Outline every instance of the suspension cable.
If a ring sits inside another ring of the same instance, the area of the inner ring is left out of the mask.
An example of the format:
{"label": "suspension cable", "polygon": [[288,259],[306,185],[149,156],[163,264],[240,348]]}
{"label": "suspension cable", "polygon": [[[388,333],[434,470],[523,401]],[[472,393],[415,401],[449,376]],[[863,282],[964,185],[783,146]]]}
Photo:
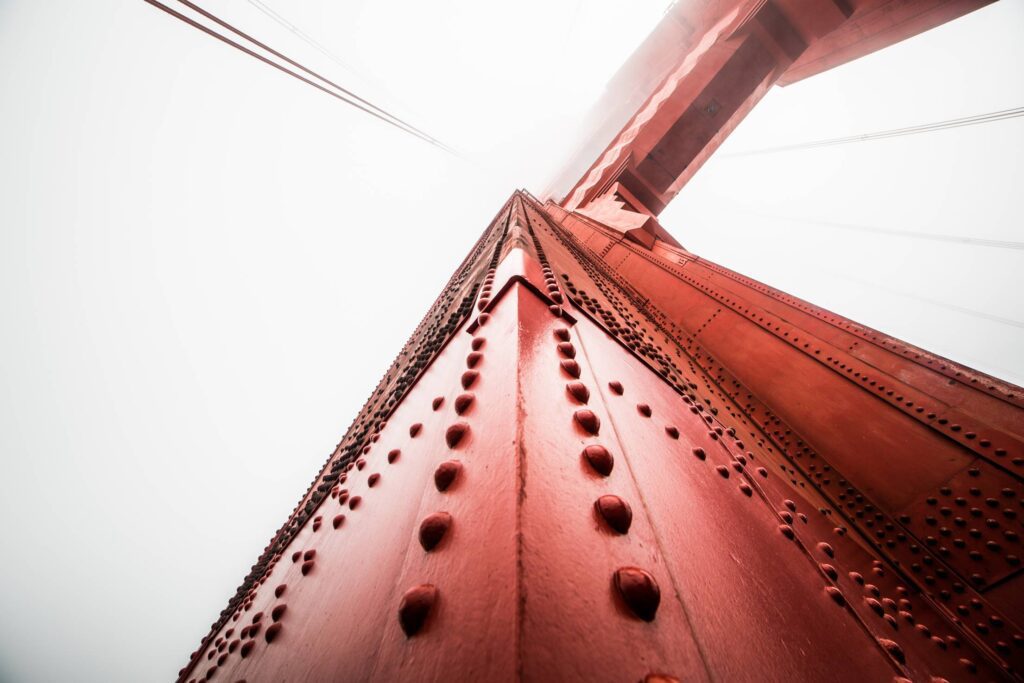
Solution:
{"label": "suspension cable", "polygon": [[225,43],[254,58],[382,121],[450,153],[453,150],[434,138],[378,107],[307,68],[241,31],[187,0],[177,0],[181,3],[252,43],[292,65],[344,94],[340,94],[252,50],[224,35],[167,6],[158,0],[144,0],[144,1],[187,24]]}
{"label": "suspension cable", "polygon": [[1010,109],[920,125],[843,137],[759,149],[720,155],[724,157],[739,157],[808,149],[912,135],[1000,121],[1024,116],[1024,107]]}

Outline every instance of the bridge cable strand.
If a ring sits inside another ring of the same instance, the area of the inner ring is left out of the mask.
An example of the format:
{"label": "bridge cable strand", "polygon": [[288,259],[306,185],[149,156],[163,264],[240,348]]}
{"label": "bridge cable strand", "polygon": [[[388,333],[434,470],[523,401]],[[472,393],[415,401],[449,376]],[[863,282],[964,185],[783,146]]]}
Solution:
{"label": "bridge cable strand", "polygon": [[1011,119],[1024,116],[1024,107],[1010,109],[909,127],[822,140],[745,151],[720,155],[724,157],[740,157],[823,147],[919,134]]}
{"label": "bridge cable strand", "polygon": [[728,207],[740,212],[766,219],[794,223],[867,233],[888,235],[933,241],[948,242],[1012,250],[1024,250],[1024,242],[1008,240],[1000,240],[941,233],[928,233],[916,231],[840,222],[814,218],[807,218],[785,215],[775,215],[751,209]]}
{"label": "bridge cable strand", "polygon": [[[402,131],[414,136],[447,152],[452,153],[451,149],[439,141],[352,93],[324,78],[222,21],[187,0],[178,1],[241,36],[247,40],[346,94],[339,94],[268,58],[252,50],[224,35],[171,8],[158,0],[144,0],[144,1],[187,24],[290,76],[297,79]],[[359,101],[354,101],[344,95],[349,95]]]}
{"label": "bridge cable strand", "polygon": [[445,145],[425,132],[418,128],[329,79],[297,62],[276,50],[261,42],[227,22],[188,0],[178,0],[179,3],[184,5],[248,41],[260,47],[268,52],[352,98],[390,118],[449,151]]}
{"label": "bridge cable strand", "polygon": [[339,65],[347,69],[351,69],[351,66],[297,26],[289,21],[283,16],[267,5],[259,0],[247,0],[247,2],[277,23],[291,32],[308,44],[316,49]]}
{"label": "bridge cable strand", "polygon": [[[391,100],[392,104],[398,105],[409,113],[410,108],[407,103],[398,98],[376,79],[362,74],[357,74],[353,66],[341,58],[284,16],[265,3],[260,0],[247,0],[248,3],[272,20],[295,35],[300,39],[333,61],[347,71],[355,74],[371,85],[376,87]],[[450,150],[454,154],[459,155],[454,150]]]}

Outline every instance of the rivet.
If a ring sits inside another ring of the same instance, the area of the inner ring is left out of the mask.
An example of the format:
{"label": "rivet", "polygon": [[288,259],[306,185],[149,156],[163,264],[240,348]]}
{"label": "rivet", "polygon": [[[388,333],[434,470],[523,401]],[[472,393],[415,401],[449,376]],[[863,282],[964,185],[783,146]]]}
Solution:
{"label": "rivet", "polygon": [[568,328],[556,328],[554,331],[554,336],[558,341],[567,342],[570,340],[570,334]]}
{"label": "rivet", "polygon": [[648,572],[636,567],[624,567],[617,570],[614,575],[614,584],[620,595],[628,607],[636,616],[645,621],[653,621],[660,602],[660,590],[656,581]]}
{"label": "rivet", "polygon": [[574,412],[574,418],[583,430],[592,435],[598,435],[600,428],[600,420],[594,412],[588,409],[581,409]]}
{"label": "rivet", "polygon": [[613,495],[603,495],[595,501],[595,508],[611,528],[621,534],[626,534],[631,526],[632,518],[632,512],[630,506],[623,500],[617,496]]}
{"label": "rivet", "polygon": [[692,449],[693,455],[699,459],[704,461],[706,458],[706,454],[703,448],[698,447]]}
{"label": "rivet", "polygon": [[242,658],[247,658],[254,648],[255,644],[253,640],[248,640],[242,644],[239,653]]}
{"label": "rivet", "polygon": [[790,510],[792,511],[796,511],[796,507],[795,503],[791,500],[787,500],[789,499],[783,501],[784,505]]}
{"label": "rivet", "polygon": [[795,533],[792,527],[786,524],[781,524],[778,528],[781,533],[788,539],[792,540],[795,536]]}
{"label": "rivet", "polygon": [[566,384],[566,390],[579,404],[588,404],[590,393],[588,388],[582,382],[574,381]]}
{"label": "rivet", "polygon": [[432,402],[432,408],[435,412],[442,406],[444,401],[444,397],[439,396],[434,398]]}
{"label": "rivet", "polygon": [[267,643],[271,643],[278,635],[282,629],[282,624],[278,623],[275,623],[268,627],[264,635],[264,637]]}
{"label": "rivet", "polygon": [[462,468],[461,462],[450,460],[440,464],[435,471],[434,476],[435,485],[439,491],[443,492],[448,489],[458,476]]}
{"label": "rivet", "polygon": [[338,514],[333,518],[332,523],[334,529],[338,528],[344,523],[345,519],[345,514]]}
{"label": "rivet", "polygon": [[666,426],[665,429],[666,434],[673,439],[678,439],[680,435],[679,431],[676,427],[672,426]]}
{"label": "rivet", "polygon": [[716,467],[716,471],[724,478],[729,478],[730,474],[728,469],[725,465],[720,465]]}
{"label": "rivet", "polygon": [[310,549],[305,551],[303,555],[303,560],[313,560],[316,556],[316,549]]}
{"label": "rivet", "polygon": [[454,449],[463,439],[468,433],[470,428],[467,422],[459,422],[452,425],[446,430],[445,437],[446,443],[450,449]]}
{"label": "rivet", "polygon": [[388,453],[387,460],[388,464],[393,464],[400,456],[400,449],[393,449]]}
{"label": "rivet", "polygon": [[287,584],[279,584],[275,589],[274,594],[276,598],[280,598],[285,592],[287,588]]}
{"label": "rivet", "polygon": [[835,556],[834,550],[831,545],[825,542],[819,542],[817,545],[818,550],[824,554],[831,558]]}
{"label": "rivet", "polygon": [[473,351],[477,351],[485,345],[486,339],[482,337],[477,337],[472,340],[471,344],[471,348]]}
{"label": "rivet", "polygon": [[354,510],[360,506],[361,502],[361,496],[353,496],[348,502],[350,509]]}
{"label": "rivet", "polygon": [[642,404],[637,404],[637,411],[643,416],[648,418],[652,416],[652,411],[649,405],[641,403]]}
{"label": "rivet", "polygon": [[623,387],[621,383],[617,381],[612,381],[608,383],[609,388],[614,394],[619,395],[623,395],[624,391]]}
{"label": "rivet", "polygon": [[483,358],[483,354],[478,352],[471,352],[466,359],[466,364],[468,368],[475,368],[480,362]]}
{"label": "rivet", "polygon": [[450,514],[446,512],[436,512],[427,516],[421,523],[419,531],[419,541],[424,550],[429,552],[435,548],[442,540],[450,527],[452,522],[452,518]]}
{"label": "rivet", "polygon": [[579,364],[575,360],[565,359],[560,362],[562,370],[570,377],[576,379],[580,377],[581,372]]}
{"label": "rivet", "polygon": [[603,476],[609,476],[612,471],[614,464],[614,458],[605,447],[598,445],[590,445],[583,449],[583,456],[594,471]]}
{"label": "rivet", "polygon": [[301,572],[303,576],[307,575],[311,572],[314,567],[315,561],[313,560],[308,560],[303,562],[301,566]]}
{"label": "rivet", "polygon": [[841,591],[837,588],[833,586],[829,586],[825,588],[825,591],[830,598],[840,606],[845,606],[846,602],[845,597]]}
{"label": "rivet", "polygon": [[561,342],[557,344],[558,351],[565,357],[570,359],[575,358],[576,352],[574,346],[571,342]]}
{"label": "rivet", "polygon": [[767,478],[768,474],[767,470],[763,467],[759,467],[756,471],[761,476],[765,478]]}
{"label": "rivet", "polygon": [[753,491],[751,487],[745,483],[739,484],[739,490],[745,495],[749,497],[752,496]]}
{"label": "rivet", "polygon": [[410,426],[409,431],[410,437],[415,438],[420,432],[422,428],[422,423],[416,423]]}
{"label": "rivet", "polygon": [[271,616],[272,621],[276,622],[280,621],[287,609],[287,604],[278,604],[272,609]]}
{"label": "rivet", "polygon": [[434,586],[429,584],[423,584],[409,589],[404,595],[399,606],[398,615],[400,626],[407,637],[411,637],[421,630],[437,600],[438,592]]}
{"label": "rivet", "polygon": [[834,566],[826,563],[822,563],[818,565],[824,573],[832,580],[836,580],[838,577],[838,573]]}
{"label": "rivet", "polygon": [[900,664],[905,664],[905,655],[900,645],[894,641],[880,638],[876,640],[882,648]]}
{"label": "rivet", "polygon": [[478,318],[479,325],[482,326],[486,325],[489,321],[491,317],[489,313],[482,313]]}
{"label": "rivet", "polygon": [[456,398],[454,405],[456,413],[462,415],[466,412],[473,403],[475,399],[474,393],[463,393]]}
{"label": "rivet", "polygon": [[473,370],[468,370],[462,374],[461,379],[461,384],[464,389],[470,389],[477,380],[479,373]]}

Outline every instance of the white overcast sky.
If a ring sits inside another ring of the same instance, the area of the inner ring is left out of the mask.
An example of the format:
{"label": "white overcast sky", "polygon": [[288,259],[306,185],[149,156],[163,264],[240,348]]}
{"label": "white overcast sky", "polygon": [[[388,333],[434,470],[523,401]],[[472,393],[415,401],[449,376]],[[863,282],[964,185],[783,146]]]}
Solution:
{"label": "white overcast sky", "polygon": [[[294,504],[475,238],[515,186],[540,191],[574,144],[581,120],[611,74],[660,18],[667,0],[524,0],[500,5],[479,0],[391,1],[264,0],[344,60],[340,67],[241,0],[206,0],[205,6],[387,105],[464,152],[467,161],[445,155],[219,44],[138,0],[0,0],[0,515],[0,681],[167,681],[173,677]],[[726,156],[747,150],[924,123],[1024,105],[1024,2],[1005,0],[945,27],[803,83],[773,91],[661,218],[682,243],[701,255],[870,325],[1017,383],[1024,383],[1024,252],[829,227],[826,223],[1023,242],[1021,201],[1024,119],[892,140],[778,154]]]}

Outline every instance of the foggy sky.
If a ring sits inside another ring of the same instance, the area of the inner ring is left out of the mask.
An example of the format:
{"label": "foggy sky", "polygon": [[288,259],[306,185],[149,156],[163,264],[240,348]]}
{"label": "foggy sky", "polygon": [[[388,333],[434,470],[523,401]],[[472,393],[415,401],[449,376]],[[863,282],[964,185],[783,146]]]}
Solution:
{"label": "foggy sky", "polygon": [[[616,68],[659,20],[667,2],[528,0],[510,8],[473,0],[372,2],[266,1],[342,57],[347,68],[330,61],[241,0],[209,0],[204,5],[401,113],[463,153],[445,155],[217,43],[137,0],[0,0],[0,435],[3,564],[0,568],[0,681],[171,681],[311,480],[451,273],[505,198],[518,186],[538,191],[573,147],[578,123]],[[1019,195],[1024,120],[818,150],[739,156],[739,152],[983,113],[1024,105],[1023,4],[1003,1],[915,39],[768,95],[661,218],[687,249],[910,342],[1017,383],[1024,383],[1024,251],[892,235],[903,231],[1024,242]]]}

